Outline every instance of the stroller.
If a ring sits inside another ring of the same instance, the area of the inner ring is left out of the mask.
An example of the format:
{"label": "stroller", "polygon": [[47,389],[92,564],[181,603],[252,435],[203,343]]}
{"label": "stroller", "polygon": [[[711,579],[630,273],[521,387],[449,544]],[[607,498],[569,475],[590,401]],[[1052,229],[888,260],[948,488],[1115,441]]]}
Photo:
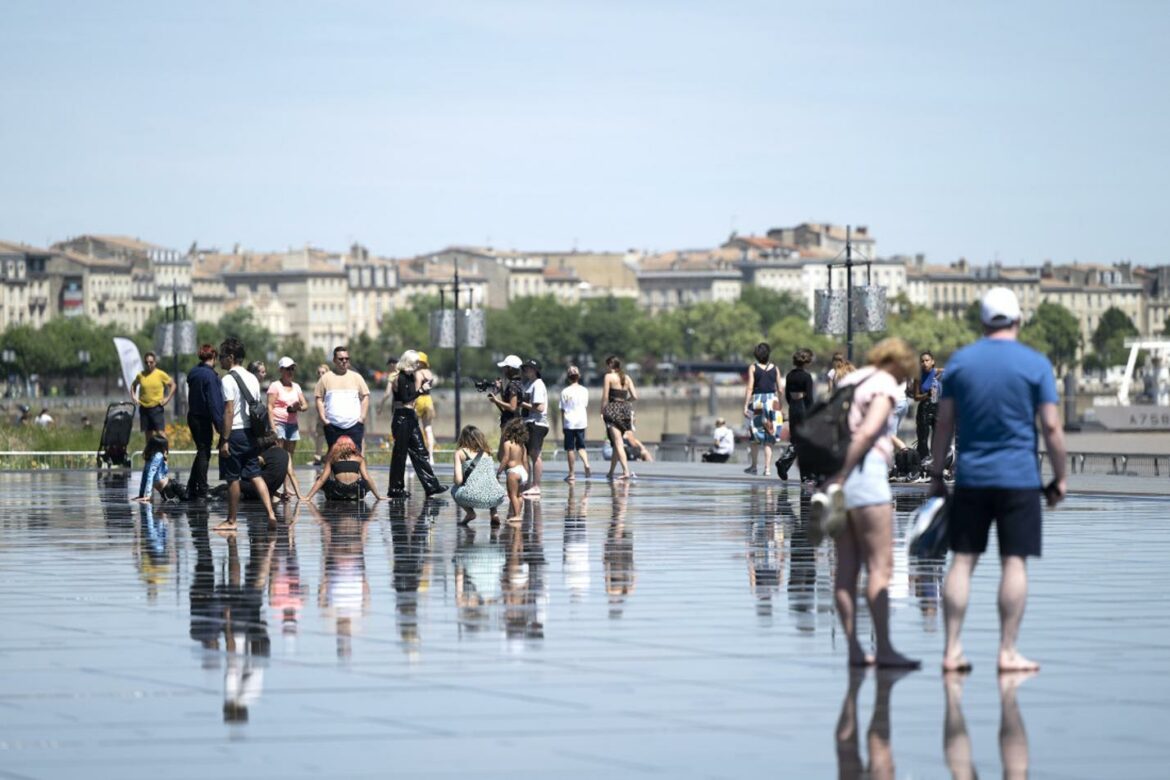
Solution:
{"label": "stroller", "polygon": [[132,432],[136,405],[131,402],[119,402],[108,405],[97,453],[97,464],[99,468],[103,466],[114,467],[130,467],[129,444]]}

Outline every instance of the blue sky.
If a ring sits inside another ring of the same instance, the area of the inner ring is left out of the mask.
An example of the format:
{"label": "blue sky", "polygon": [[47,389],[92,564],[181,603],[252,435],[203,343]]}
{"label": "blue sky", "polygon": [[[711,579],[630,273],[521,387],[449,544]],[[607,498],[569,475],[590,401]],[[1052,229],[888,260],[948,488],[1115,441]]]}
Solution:
{"label": "blue sky", "polygon": [[925,251],[932,261],[1093,261],[1169,262],[1162,237],[1164,191],[1169,180],[1170,4],[1162,2],[652,2],[639,0],[570,2],[66,2],[0,3],[0,84],[6,109],[0,124],[0,238],[40,244],[83,232],[127,233],[182,249],[191,244],[277,249],[306,243],[338,249],[357,239],[381,254],[403,256],[461,242],[530,249],[660,249],[718,245],[733,228],[744,234],[808,220],[870,225],[882,253]]}

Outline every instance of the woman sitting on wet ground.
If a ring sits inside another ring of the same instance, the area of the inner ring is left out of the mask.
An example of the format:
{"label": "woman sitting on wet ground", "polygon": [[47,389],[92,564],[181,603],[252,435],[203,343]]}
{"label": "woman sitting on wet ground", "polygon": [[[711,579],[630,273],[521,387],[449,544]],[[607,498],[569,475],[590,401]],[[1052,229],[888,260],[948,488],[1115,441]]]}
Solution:
{"label": "woman sitting on wet ground", "polygon": [[382,500],[367,470],[366,461],[357,450],[355,442],[349,436],[340,436],[327,456],[324,466],[317,480],[305,499],[310,501],[318,492],[322,492],[328,500],[349,501],[360,501],[364,499],[366,492],[372,493],[376,500]]}
{"label": "woman sitting on wet ground", "polygon": [[526,466],[527,458],[526,446],[528,437],[526,422],[520,417],[510,421],[505,427],[502,434],[502,458],[497,470],[496,474],[506,473],[506,485],[510,508],[508,520],[520,518],[523,505],[521,495],[522,486],[527,483],[528,475]]}
{"label": "woman sitting on wet ground", "polygon": [[494,462],[485,436],[476,426],[468,425],[463,428],[458,439],[454,462],[454,486],[452,496],[456,504],[467,511],[460,524],[467,524],[476,518],[476,509],[489,509],[493,526],[499,523],[498,508],[507,498],[505,491],[494,476]]}
{"label": "woman sitting on wet ground", "polygon": [[168,464],[169,442],[165,435],[155,432],[148,440],[143,453],[144,463],[139,492],[136,502],[149,503],[156,489],[165,500],[187,500],[186,488],[170,477]]}

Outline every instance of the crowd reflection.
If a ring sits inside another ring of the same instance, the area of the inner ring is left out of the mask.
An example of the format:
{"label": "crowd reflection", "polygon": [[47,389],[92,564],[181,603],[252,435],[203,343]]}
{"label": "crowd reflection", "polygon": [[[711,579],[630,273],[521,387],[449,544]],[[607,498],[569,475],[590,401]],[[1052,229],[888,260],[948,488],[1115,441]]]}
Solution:
{"label": "crowd reflection", "polygon": [[339,659],[349,659],[352,655],[352,640],[370,603],[370,587],[366,569],[365,546],[368,525],[365,521],[367,511],[364,504],[335,502],[329,504],[329,515],[325,516],[313,503],[307,501],[303,505],[320,530],[322,557],[321,575],[317,593],[318,605],[326,619],[332,624],[336,635],[336,652]]}
{"label": "crowd reflection", "polygon": [[402,649],[412,659],[417,659],[421,651],[421,637],[419,627],[419,602],[420,592],[424,592],[430,587],[430,549],[434,508],[424,504],[413,517],[408,514],[408,504],[393,504],[390,510],[389,521],[392,549],[392,578],[395,595],[395,621]]}

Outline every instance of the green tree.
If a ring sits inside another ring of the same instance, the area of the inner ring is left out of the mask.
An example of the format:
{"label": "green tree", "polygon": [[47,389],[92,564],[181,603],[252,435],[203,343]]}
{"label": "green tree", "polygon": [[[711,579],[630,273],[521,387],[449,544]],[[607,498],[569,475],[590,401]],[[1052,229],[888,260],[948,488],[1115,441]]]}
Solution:
{"label": "green tree", "polygon": [[[941,363],[959,348],[972,342],[976,337],[965,320],[938,316],[927,307],[915,306],[908,311],[888,318],[885,336],[900,337],[906,341],[918,351],[930,350]],[[860,356],[856,356],[855,362],[860,362]]]}
{"label": "green tree", "polygon": [[222,316],[216,327],[222,338],[233,337],[242,341],[245,347],[248,362],[255,360],[266,360],[269,352],[275,352],[278,345],[274,336],[268,329],[257,323],[250,309],[239,308]]}
{"label": "green tree", "polygon": [[837,350],[838,346],[833,337],[815,333],[807,318],[790,316],[773,324],[767,332],[767,340],[772,348],[773,362],[785,368],[789,365],[791,355],[801,348],[807,348],[813,351],[816,363],[827,361],[832,352]]}
{"label": "green tree", "polygon": [[1163,336],[1170,336],[1170,315],[1165,320],[1163,324],[1162,333]]}
{"label": "green tree", "polygon": [[763,331],[769,332],[774,324],[788,318],[793,317],[809,320],[810,312],[804,300],[786,292],[777,291],[756,285],[745,285],[742,289],[739,301],[759,314]]}
{"label": "green tree", "polygon": [[1122,311],[1116,307],[1111,307],[1103,313],[1091,339],[1096,355],[1102,366],[1112,366],[1125,363],[1128,358],[1129,350],[1124,343],[1127,338],[1137,337],[1140,333],[1130,318]]}
{"label": "green tree", "polygon": [[1048,302],[1044,302],[1039,305],[1035,314],[1021,330],[1020,340],[1046,355],[1060,374],[1075,364],[1077,351],[1081,344],[1080,328],[1076,317],[1067,309],[1059,304]]}
{"label": "green tree", "polygon": [[727,361],[745,360],[763,336],[760,315],[745,303],[703,302],[672,312],[672,318],[677,321],[684,336],[684,351],[689,352],[688,357]]}
{"label": "green tree", "polygon": [[982,334],[983,330],[982,317],[982,307],[980,301],[974,301],[969,304],[964,314],[964,320],[969,330],[974,334]]}

